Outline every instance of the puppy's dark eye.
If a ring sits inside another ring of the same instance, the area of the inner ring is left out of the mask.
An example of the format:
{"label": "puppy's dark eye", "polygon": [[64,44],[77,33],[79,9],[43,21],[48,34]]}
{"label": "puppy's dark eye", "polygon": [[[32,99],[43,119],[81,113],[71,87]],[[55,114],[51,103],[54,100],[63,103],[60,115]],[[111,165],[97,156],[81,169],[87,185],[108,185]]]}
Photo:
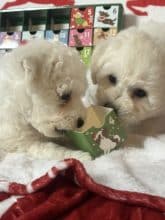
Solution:
{"label": "puppy's dark eye", "polygon": [[69,93],[65,93],[61,95],[63,96],[60,97],[62,101],[66,102],[70,100],[71,98],[71,92]]}
{"label": "puppy's dark eye", "polygon": [[147,92],[144,90],[140,88],[137,88],[133,90],[133,92],[132,96],[134,97],[143,98],[147,96]]}
{"label": "puppy's dark eye", "polygon": [[117,78],[112,74],[111,73],[108,77],[110,83],[114,85],[118,84],[117,83]]}

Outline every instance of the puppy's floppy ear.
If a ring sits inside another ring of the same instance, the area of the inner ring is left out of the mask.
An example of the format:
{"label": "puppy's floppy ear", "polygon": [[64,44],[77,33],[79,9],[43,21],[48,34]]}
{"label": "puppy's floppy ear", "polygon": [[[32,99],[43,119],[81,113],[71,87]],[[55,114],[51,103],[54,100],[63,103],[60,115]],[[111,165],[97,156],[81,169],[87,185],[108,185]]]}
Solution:
{"label": "puppy's floppy ear", "polygon": [[94,49],[91,61],[91,76],[94,84],[97,84],[97,75],[102,65],[103,59],[103,55],[105,52],[107,45],[108,40],[101,40],[95,47],[95,49]]}
{"label": "puppy's floppy ear", "polygon": [[91,76],[93,83],[93,84],[97,84],[97,82],[96,78],[98,66],[97,67],[98,52],[99,48],[100,47],[96,46],[93,52],[91,62]]}
{"label": "puppy's floppy ear", "polygon": [[96,77],[96,75],[97,73],[93,71],[91,72],[91,76],[92,78],[93,84],[97,84]]}
{"label": "puppy's floppy ear", "polygon": [[25,80],[28,82],[30,82],[36,79],[37,77],[38,69],[38,65],[37,60],[32,56],[30,56],[28,57],[24,59],[23,58],[22,65],[25,75]]}

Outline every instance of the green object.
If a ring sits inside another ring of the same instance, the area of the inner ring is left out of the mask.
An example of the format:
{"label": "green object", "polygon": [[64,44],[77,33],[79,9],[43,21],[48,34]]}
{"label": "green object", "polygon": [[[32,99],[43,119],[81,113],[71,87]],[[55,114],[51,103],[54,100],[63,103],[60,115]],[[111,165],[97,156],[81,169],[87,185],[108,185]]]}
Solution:
{"label": "green object", "polygon": [[78,51],[80,51],[80,55],[82,60],[84,63],[84,64],[89,65],[92,53],[92,47],[82,47],[84,48],[80,48],[82,49]]}
{"label": "green object", "polygon": [[70,12],[70,8],[57,8],[59,9],[54,9],[48,10],[47,27],[47,29],[55,30],[62,29],[69,29]]}
{"label": "green object", "polygon": [[22,31],[24,22],[24,13],[21,11],[17,12],[9,12],[1,13],[0,26],[0,31],[14,32],[15,31]]}
{"label": "green object", "polygon": [[[126,139],[126,135],[124,130],[119,121],[115,113],[111,109],[107,109],[109,110],[103,111],[102,117],[103,121],[100,127],[95,127],[93,126],[88,129],[84,131],[68,131],[66,134],[71,140],[75,146],[79,149],[90,153],[92,157],[96,158],[97,157],[103,154],[105,154],[109,153],[113,150],[119,148],[125,140]],[[90,110],[89,117],[93,118],[93,114]]]}
{"label": "green object", "polygon": [[25,11],[24,14],[24,30],[33,31],[41,30],[45,30],[46,29],[47,17],[47,10],[36,10],[32,11]]}

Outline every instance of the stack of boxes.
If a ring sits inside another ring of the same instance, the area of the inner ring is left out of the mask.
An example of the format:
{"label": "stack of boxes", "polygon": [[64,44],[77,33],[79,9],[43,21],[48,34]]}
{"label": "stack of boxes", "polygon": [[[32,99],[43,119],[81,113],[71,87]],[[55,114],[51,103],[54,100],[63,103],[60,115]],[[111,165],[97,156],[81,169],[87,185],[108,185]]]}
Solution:
{"label": "stack of boxes", "polygon": [[94,7],[90,6],[89,7],[77,8],[73,8],[71,11],[70,27],[69,40],[69,46],[74,47],[76,47],[80,52],[82,59],[86,65],[87,64],[90,62],[90,58],[92,53],[93,41],[93,34],[94,14]]}
{"label": "stack of boxes", "polygon": [[4,12],[0,13],[0,55],[15,48],[20,44],[24,44],[33,39],[45,39],[51,41],[59,41],[66,45],[71,47],[75,47],[80,53],[83,60],[85,64],[89,64],[93,48],[101,39],[106,39],[110,36],[115,36],[122,27],[123,21],[123,10],[122,5],[118,4],[113,4],[109,5],[96,5],[67,8],[57,8],[45,10],[22,11],[16,12]]}
{"label": "stack of boxes", "polygon": [[66,45],[68,45],[69,32],[69,28],[70,12],[71,9],[53,9],[55,10],[50,10],[48,14],[47,27],[46,34],[45,32],[45,37],[47,40],[54,41],[59,41]]}

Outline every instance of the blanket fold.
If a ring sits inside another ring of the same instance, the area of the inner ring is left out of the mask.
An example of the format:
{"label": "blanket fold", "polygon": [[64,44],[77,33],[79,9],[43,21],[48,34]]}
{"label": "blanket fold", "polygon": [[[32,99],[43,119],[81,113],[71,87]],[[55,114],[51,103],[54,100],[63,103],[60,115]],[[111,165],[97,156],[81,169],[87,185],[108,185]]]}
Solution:
{"label": "blanket fold", "polygon": [[16,220],[14,219],[23,220],[40,220],[63,219],[67,220],[82,219],[122,219],[140,220],[143,219],[147,220],[158,219],[156,220],[165,219],[165,199],[160,197],[141,193],[116,190],[97,183],[88,175],[83,165],[78,161],[74,159],[69,159],[57,163],[40,176],[27,183],[6,182],[6,187],[3,181],[3,186],[6,192],[1,192],[0,195],[1,204],[0,208],[1,220]]}

